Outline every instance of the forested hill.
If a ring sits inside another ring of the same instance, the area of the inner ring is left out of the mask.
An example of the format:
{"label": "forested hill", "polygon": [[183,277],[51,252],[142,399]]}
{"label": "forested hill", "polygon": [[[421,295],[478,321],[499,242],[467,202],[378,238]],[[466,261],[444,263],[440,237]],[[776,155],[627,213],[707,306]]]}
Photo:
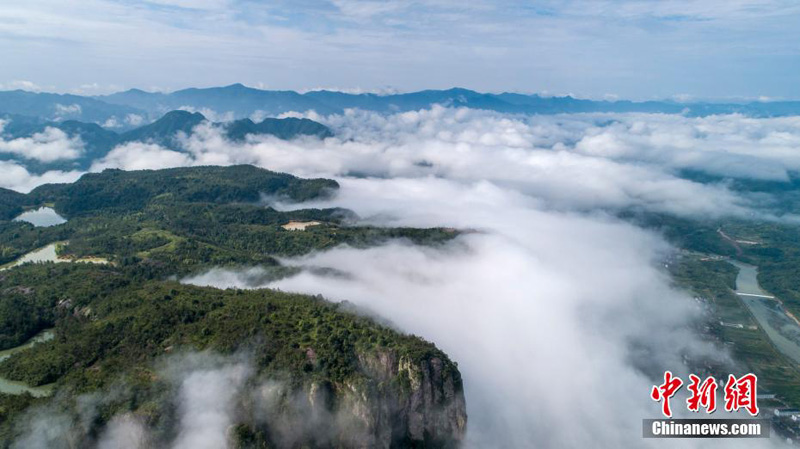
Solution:
{"label": "forested hill", "polygon": [[321,198],[331,194],[339,187],[337,182],[329,179],[302,179],[288,174],[278,173],[248,165],[187,167],[153,170],[125,171],[116,169],[108,169],[99,173],[87,173],[73,184],[46,184],[38,187],[27,195],[6,189],[0,189],[0,219],[9,219],[19,214],[23,207],[32,207],[43,204],[53,204],[55,209],[64,216],[82,215],[103,210],[131,211],[139,210],[157,197],[159,201],[225,203],[256,203],[264,197],[280,198],[295,202]]}
{"label": "forested hill", "polygon": [[[264,262],[273,256],[296,255],[341,244],[364,245],[390,238],[406,238],[420,242],[432,242],[450,239],[454,233],[440,229],[380,228],[351,225],[356,214],[342,209],[300,209],[282,212],[266,205],[265,201],[302,202],[334,195],[339,184],[329,179],[304,179],[247,165],[222,167],[215,166],[133,171],[111,169],[85,175],[73,184],[51,184],[40,186],[27,195],[9,191],[0,192],[0,216],[11,217],[18,211],[48,205],[70,220],[65,224],[48,228],[37,228],[23,222],[0,222],[0,264],[10,262],[25,253],[48,243],[68,239],[71,243],[63,250],[74,255],[96,255],[120,261],[127,258],[161,259],[162,269],[183,272],[204,264]],[[315,221],[319,224],[303,232],[291,232],[280,227],[291,221]]]}
{"label": "forested hill", "polygon": [[[300,272],[299,268],[282,265],[277,256],[295,256],[344,244],[362,248],[398,238],[417,245],[441,245],[459,234],[449,229],[381,228],[358,225],[358,216],[344,209],[275,210],[264,203],[268,199],[299,202],[335,195],[337,182],[325,179],[303,179],[250,166],[231,166],[124,172],[117,169],[86,175],[74,184],[45,185],[26,195],[0,190],[0,345],[0,350],[15,347],[49,328],[55,337],[0,361],[0,377],[35,387],[52,383],[56,393],[48,397],[0,393],[0,448],[25,438],[27,421],[44,410],[58,410],[57,419],[70,424],[46,436],[48,447],[96,447],[109,422],[129,418],[141,423],[154,447],[169,446],[181,424],[177,384],[161,370],[182,357],[203,357],[248,364],[242,387],[230,396],[232,423],[230,435],[233,447],[456,447],[467,429],[462,381],[455,362],[432,344],[370,320],[348,305],[330,303],[321,298],[287,294],[266,289],[226,290],[185,285],[175,280],[213,268],[258,269],[258,285]],[[66,223],[43,228],[11,219],[17,212],[49,205],[69,219]],[[49,244],[55,244],[60,263],[14,265],[15,259]],[[259,404],[266,384],[280,392],[266,404]],[[286,229],[290,222],[309,223],[303,231]],[[85,406],[88,397],[97,403],[87,418]],[[258,411],[271,406],[269,417]]]}
{"label": "forested hill", "polygon": [[339,187],[337,182],[329,179],[301,179],[288,174],[274,172],[248,165],[188,167],[155,170],[125,171],[111,168],[100,173],[87,173],[73,184],[44,185],[30,193],[31,200],[42,203],[54,203],[57,211],[69,217],[101,211],[131,211],[140,210],[155,199],[161,202],[216,203],[257,203],[263,196],[297,202],[321,198],[331,194]]}
{"label": "forested hill", "polygon": [[18,192],[0,187],[0,220],[8,220],[13,218],[18,215],[23,211],[22,206],[28,203],[29,201],[27,196]]}
{"label": "forested hill", "polygon": [[[248,136],[271,135],[281,139],[288,140],[302,136],[311,136],[321,138],[331,137],[333,134],[329,128],[313,120],[288,117],[289,118],[266,118],[257,123],[249,118],[218,123],[216,125],[223,129],[225,136],[234,141],[244,141]],[[194,127],[208,121],[203,115],[197,112],[193,113],[181,110],[176,110],[168,113],[154,122],[123,133],[119,136],[118,143],[133,142],[147,142],[156,143],[172,149],[180,149],[180,144],[177,140],[178,133],[191,134]]]}

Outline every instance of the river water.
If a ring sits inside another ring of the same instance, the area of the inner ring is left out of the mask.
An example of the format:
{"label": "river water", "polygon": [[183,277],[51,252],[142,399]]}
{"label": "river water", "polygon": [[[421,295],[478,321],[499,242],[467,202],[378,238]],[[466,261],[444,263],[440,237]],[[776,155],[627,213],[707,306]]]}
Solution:
{"label": "river water", "polygon": [[96,257],[89,257],[77,259],[65,258],[60,258],[57,253],[57,249],[58,245],[64,245],[69,242],[56,242],[30,252],[21,257],[15,261],[8,264],[0,268],[0,271],[6,270],[22,264],[31,262],[36,263],[50,262],[57,263],[69,263],[73,262],[82,263],[107,264],[110,263],[107,259]]}
{"label": "river water", "polygon": [[[741,299],[751,312],[779,351],[797,363],[800,363],[800,325],[788,315],[780,302],[775,299],[739,295]],[[730,262],[740,270],[736,280],[736,292],[760,295],[772,296],[762,289],[757,280],[758,267],[740,262],[731,260]]]}
{"label": "river water", "polygon": [[70,260],[63,259],[59,259],[57,255],[57,243],[54,243],[30,252],[21,257],[15,261],[8,264],[0,269],[1,271],[30,262],[34,263],[51,262],[64,262]]}
{"label": "river water", "polygon": [[[30,387],[24,383],[10,380],[0,376],[0,393],[15,394],[20,394],[27,392],[37,397],[46,396],[52,393],[53,384],[44,385],[36,387]],[[52,330],[45,330],[33,337],[25,343],[19,346],[6,350],[0,351],[0,363],[8,358],[15,353],[29,349],[33,345],[50,340],[54,337]]]}

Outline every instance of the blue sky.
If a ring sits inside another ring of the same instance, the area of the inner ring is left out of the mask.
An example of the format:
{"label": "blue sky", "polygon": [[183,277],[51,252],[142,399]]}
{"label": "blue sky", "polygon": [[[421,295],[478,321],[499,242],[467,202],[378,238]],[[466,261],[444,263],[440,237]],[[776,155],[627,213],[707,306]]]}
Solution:
{"label": "blue sky", "polygon": [[714,98],[800,99],[800,43],[797,28],[800,23],[800,2],[783,0],[652,1],[648,0],[542,1],[431,0],[427,1],[296,0],[154,0],[146,2],[125,0],[5,0],[0,7],[0,87],[95,94],[135,87],[161,90],[240,83],[270,89],[332,88],[369,91],[412,90],[458,86],[484,91],[539,92],[597,98],[666,98],[689,99]]}

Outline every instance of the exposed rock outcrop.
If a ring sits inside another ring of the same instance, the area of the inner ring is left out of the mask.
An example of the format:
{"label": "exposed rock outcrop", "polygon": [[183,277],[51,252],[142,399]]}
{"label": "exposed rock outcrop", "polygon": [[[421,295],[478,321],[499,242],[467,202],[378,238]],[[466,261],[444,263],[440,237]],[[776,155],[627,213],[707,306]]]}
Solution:
{"label": "exposed rock outcrop", "polygon": [[[384,448],[457,448],[465,435],[467,420],[465,402],[460,374],[455,364],[444,355],[414,359],[408,355],[400,355],[391,349],[357,354],[361,373],[347,381],[335,384],[315,381],[292,387],[289,383],[270,381],[264,383],[250,402],[248,408],[255,420],[246,424],[245,435],[262,434],[271,447],[285,448],[298,447],[332,447],[361,449]],[[238,447],[250,447],[247,443]]]}
{"label": "exposed rock outcrop", "polygon": [[[342,396],[345,404],[359,404],[353,410],[353,415],[360,418],[368,431],[368,444],[359,447],[453,447],[459,444],[465,432],[467,419],[463,388],[460,375],[455,364],[443,357],[434,357],[417,360],[405,355],[400,356],[393,351],[381,351],[369,354],[359,354],[359,363],[370,380],[359,386],[348,385]],[[346,412],[348,405],[341,408]]]}

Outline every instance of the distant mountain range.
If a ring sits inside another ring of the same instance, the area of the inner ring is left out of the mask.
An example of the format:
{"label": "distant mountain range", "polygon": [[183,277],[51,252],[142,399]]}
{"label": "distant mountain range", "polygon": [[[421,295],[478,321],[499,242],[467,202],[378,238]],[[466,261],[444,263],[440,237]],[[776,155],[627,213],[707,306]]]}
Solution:
{"label": "distant mountain range", "polygon": [[189,133],[194,127],[210,118],[225,117],[227,121],[218,123],[232,141],[242,141],[249,135],[269,134],[285,140],[304,135],[324,138],[332,135],[331,129],[309,119],[283,118],[270,118],[254,121],[253,118],[274,117],[289,112],[315,111],[320,114],[340,113],[351,108],[387,113],[425,109],[437,105],[469,108],[519,114],[546,114],[602,112],[636,112],[682,114],[690,116],[737,113],[753,117],[771,117],[800,115],[800,101],[733,103],[680,103],[669,101],[602,101],[510,93],[492,94],[458,88],[387,95],[369,94],[353,94],[330,91],[313,91],[302,94],[292,91],[267,91],[236,84],[224,87],[185,89],[170,93],[155,93],[134,89],[109,95],[90,97],[76,95],[28,92],[20,90],[0,92],[0,136],[5,140],[32,136],[50,127],[60,129],[70,137],[80,137],[84,151],[76,160],[44,161],[0,151],[0,160],[23,158],[26,166],[32,173],[55,169],[67,170],[88,168],[94,160],[101,158],[117,145],[134,141],[155,143],[179,151],[183,150],[175,136],[180,132]]}
{"label": "distant mountain range", "polygon": [[[202,114],[178,110],[167,113],[152,123],[120,133],[104,128],[96,123],[87,123],[74,120],[50,121],[40,118],[14,114],[0,114],[3,125],[0,129],[0,136],[4,140],[8,140],[31,137],[38,133],[43,133],[48,128],[58,128],[71,138],[80,137],[84,150],[78,158],[66,160],[48,161],[37,160],[13,153],[0,151],[0,160],[22,159],[30,172],[43,172],[49,170],[87,170],[92,162],[103,157],[116,146],[130,142],[154,143],[179,152],[183,150],[177,137],[180,132],[189,134],[194,127],[208,120]],[[214,124],[223,128],[228,138],[234,141],[243,141],[250,135],[272,135],[282,139],[290,139],[301,136],[329,137],[333,135],[329,128],[317,122],[308,119],[292,118],[268,118],[256,123],[249,118]]]}
{"label": "distant mountain range", "polygon": [[276,115],[292,111],[302,112],[313,110],[321,114],[339,113],[349,108],[354,108],[385,113],[424,109],[437,104],[452,107],[462,107],[510,113],[543,114],[592,112],[628,112],[679,113],[696,116],[737,113],[758,117],[783,116],[800,114],[800,101],[733,103],[681,103],[670,101],[602,101],[577,99],[570,96],[550,97],[512,93],[490,94],[459,88],[444,90],[427,90],[409,93],[387,95],[369,94],[354,94],[331,91],[313,91],[302,94],[292,91],[269,91],[250,88],[237,83],[231,86],[200,89],[192,88],[169,93],[150,93],[136,89],[105,96],[92,98],[115,106],[135,108],[150,113],[179,108],[209,109],[219,113],[232,113],[235,118],[248,117],[255,113]]}
{"label": "distant mountain range", "polygon": [[170,111],[180,109],[203,112],[212,111],[216,114],[234,119],[276,116],[290,111],[303,112],[312,110],[322,114],[340,113],[349,107],[384,113],[428,108],[435,104],[454,107],[462,107],[510,113],[543,114],[591,112],[627,112],[678,113],[693,116],[738,113],[755,117],[774,117],[800,114],[800,101],[732,103],[681,103],[670,101],[604,101],[577,99],[569,96],[551,97],[511,93],[491,94],[459,88],[444,90],[430,90],[392,95],[354,94],[330,91],[313,91],[302,94],[292,91],[278,91],[262,90],[236,84],[224,87],[184,89],[170,93],[149,92],[134,89],[109,95],[91,97],[28,92],[20,90],[0,92],[0,112],[30,116],[52,121],[77,120],[96,123],[108,129],[126,130],[154,120]]}

